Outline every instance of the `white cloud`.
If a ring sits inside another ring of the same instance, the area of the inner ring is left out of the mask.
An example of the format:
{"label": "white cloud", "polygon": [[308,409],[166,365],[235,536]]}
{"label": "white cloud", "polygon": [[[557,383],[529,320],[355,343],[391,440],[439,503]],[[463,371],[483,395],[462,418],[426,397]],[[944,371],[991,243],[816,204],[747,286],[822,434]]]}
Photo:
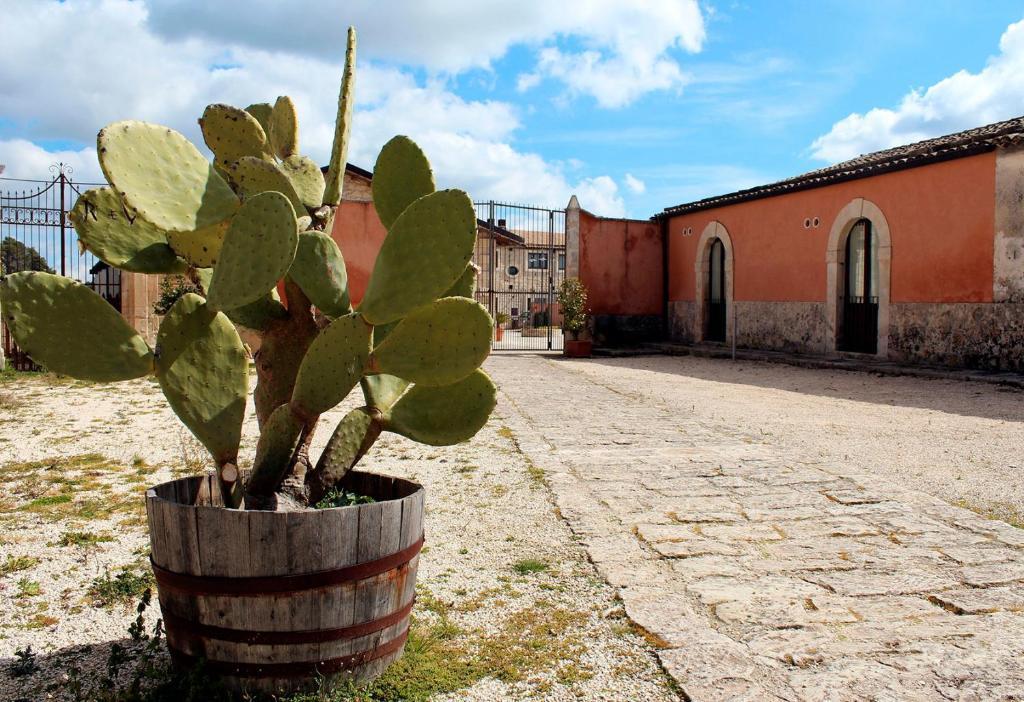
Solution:
{"label": "white cloud", "polygon": [[989,59],[985,67],[976,74],[963,70],[923,90],[915,90],[906,95],[896,109],[876,108],[864,114],[854,113],[836,123],[829,132],[814,141],[811,147],[814,157],[830,162],[838,162],[865,153],[975,127],[1021,115],[1024,103],[1024,20],[1009,26],[1001,37],[999,54]]}
{"label": "white cloud", "polygon": [[705,37],[703,18],[696,0],[668,0],[664,2],[625,3],[614,0],[604,0],[578,4],[560,2],[560,6],[571,7],[576,24],[571,31],[580,35],[584,50],[566,50],[557,46],[547,46],[539,52],[536,73],[563,82],[572,93],[592,96],[601,107],[612,108],[624,107],[650,91],[682,88],[689,80],[678,63],[670,55],[670,50],[681,49],[692,53],[700,51]]}
{"label": "white cloud", "polygon": [[[349,24],[359,29],[361,53],[369,58],[425,68],[429,71],[453,74],[476,68],[487,69],[514,45],[547,46],[541,53],[537,71],[520,78],[520,91],[538,84],[541,75],[563,81],[574,93],[592,95],[602,106],[619,107],[648,91],[682,86],[685,81],[679,65],[667,54],[671,49],[699,52],[705,38],[704,20],[697,0],[677,0],[554,2],[547,0],[524,0],[503,4],[464,0],[447,0],[443,3],[414,0],[300,0],[286,3],[275,0],[248,0],[244,13],[233,3],[204,0],[148,0],[150,25],[156,33],[176,39],[201,36],[211,40],[336,61],[342,56],[342,29]],[[286,31],[301,22],[301,30]],[[560,42],[575,48],[551,46]]]}
{"label": "white cloud", "polygon": [[627,189],[634,194],[640,194],[644,193],[646,189],[646,185],[643,181],[629,173],[627,173],[624,179]]}
{"label": "white cloud", "polygon": [[[244,105],[289,93],[295,100],[302,124],[301,149],[323,163],[329,156],[341,63],[332,50],[329,60],[298,45],[264,46],[268,42],[231,40],[231,36],[192,36],[188,32],[154,31],[157,15],[168,7],[154,0],[146,3],[123,0],[73,0],[63,3],[17,0],[5,8],[0,38],[7,60],[0,62],[0,161],[8,165],[5,176],[46,178],[49,164],[61,160],[72,163],[80,180],[99,178],[94,148],[49,151],[38,144],[61,142],[92,144],[99,126],[130,117],[169,125],[202,145],[196,119],[205,105],[216,101]],[[467,100],[451,92],[441,80],[419,80],[408,71],[361,59],[357,74],[357,109],[349,160],[371,169],[380,146],[395,133],[406,133],[423,145],[442,184],[464,188],[477,198],[563,206],[574,191],[586,196],[593,211],[613,216],[625,210],[614,182],[605,176],[568,178],[564,169],[573,167],[518,150],[512,144],[521,124],[517,108],[498,100]],[[254,4],[245,12],[230,15],[244,25],[250,14],[274,29],[277,37],[302,13],[288,4],[287,18],[274,15],[285,3]],[[210,24],[207,15],[226,3],[209,3],[210,8],[183,2],[197,13],[190,27]],[[73,61],[38,61],[56,45]],[[317,22],[315,12],[304,19],[303,27],[327,23],[340,28],[344,21]]]}
{"label": "white cloud", "polygon": [[86,182],[103,182],[103,177],[98,164],[96,150],[92,147],[86,147],[79,150],[59,150],[49,151],[25,139],[0,140],[0,164],[4,164],[3,178],[40,180],[48,179],[55,175],[49,168],[54,164],[63,163],[71,167],[70,175],[75,181]]}

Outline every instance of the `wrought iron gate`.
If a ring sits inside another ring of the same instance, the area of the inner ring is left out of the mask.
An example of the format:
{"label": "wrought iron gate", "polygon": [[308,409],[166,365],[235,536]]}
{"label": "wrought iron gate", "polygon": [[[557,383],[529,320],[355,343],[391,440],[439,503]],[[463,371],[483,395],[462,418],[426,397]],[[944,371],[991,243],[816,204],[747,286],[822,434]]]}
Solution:
{"label": "wrought iron gate", "polygon": [[[73,169],[61,162],[50,167],[53,177],[49,180],[28,180],[0,178],[0,273],[34,270],[56,273],[76,279],[88,285],[120,311],[121,307],[121,287],[120,272],[104,263],[88,252],[80,251],[77,234],[66,217],[81,191],[101,184],[72,182]],[[16,347],[5,325],[0,322],[3,349],[9,365],[20,370],[30,370],[36,368],[30,359]]]}
{"label": "wrought iron gate", "polygon": [[474,259],[481,271],[478,277],[476,299],[486,306],[496,321],[493,350],[560,350],[563,346],[561,310],[557,302],[557,291],[565,275],[566,258],[565,239],[565,211],[490,201],[475,203],[478,220],[478,235]]}

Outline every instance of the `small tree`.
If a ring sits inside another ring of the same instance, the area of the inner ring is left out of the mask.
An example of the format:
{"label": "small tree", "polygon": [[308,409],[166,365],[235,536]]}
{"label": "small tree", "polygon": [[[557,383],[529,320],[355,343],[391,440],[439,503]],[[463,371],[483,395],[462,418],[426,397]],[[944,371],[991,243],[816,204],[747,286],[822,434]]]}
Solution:
{"label": "small tree", "polygon": [[27,245],[7,235],[0,243],[0,274],[6,274],[24,271],[40,271],[53,274],[55,272],[48,264],[45,258],[40,254],[36,248]]}
{"label": "small tree", "polygon": [[586,328],[586,324],[588,313],[586,288],[580,280],[575,278],[567,278],[561,283],[558,294],[558,301],[561,307],[563,318],[562,326],[563,330],[571,332],[574,340],[578,340],[580,331]]}
{"label": "small tree", "polygon": [[160,296],[154,305],[153,310],[154,314],[161,316],[166,315],[171,309],[177,300],[187,293],[203,293],[202,288],[183,275],[167,275],[160,280]]}

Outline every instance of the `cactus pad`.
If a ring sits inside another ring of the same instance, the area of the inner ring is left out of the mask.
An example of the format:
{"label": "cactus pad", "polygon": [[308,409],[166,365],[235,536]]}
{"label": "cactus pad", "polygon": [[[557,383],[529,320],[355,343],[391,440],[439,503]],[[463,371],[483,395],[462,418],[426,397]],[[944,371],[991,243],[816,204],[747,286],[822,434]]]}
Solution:
{"label": "cactus pad", "polygon": [[373,349],[370,367],[372,371],[395,375],[414,383],[429,386],[449,385],[462,379],[480,366],[489,352],[493,326],[491,318],[484,307],[478,303],[461,297],[442,298],[416,310],[400,322],[384,341]]}
{"label": "cactus pad", "polygon": [[255,103],[246,107],[244,110],[254,117],[259,123],[269,141],[270,119],[273,107],[268,103]]}
{"label": "cactus pad", "polygon": [[237,325],[256,331],[264,331],[274,320],[281,320],[288,317],[288,313],[281,302],[276,289],[264,295],[254,302],[225,312],[229,319]]}
{"label": "cactus pad", "polygon": [[35,361],[51,371],[76,378],[101,382],[126,380],[146,375],[153,371],[153,355],[145,342],[108,302],[84,285],[66,277],[41,272],[27,271],[0,277],[0,307],[5,321],[19,347]]}
{"label": "cactus pad", "polygon": [[109,125],[100,131],[97,138],[97,148],[101,167],[108,181],[121,196],[130,211],[138,212],[144,219],[167,231],[193,231],[219,223],[232,216],[239,206],[239,201],[229,186],[192,143],[179,133],[166,127],[138,121],[123,121]]}
{"label": "cactus pad", "polygon": [[273,107],[270,120],[270,139],[273,150],[280,159],[284,160],[297,152],[298,148],[298,122],[294,104],[289,96],[279,96]]}
{"label": "cactus pad", "polygon": [[284,195],[277,192],[266,192],[247,199],[232,221],[224,241],[208,292],[209,304],[218,309],[233,309],[254,302],[273,288],[289,269],[295,254],[298,237],[293,209]]}
{"label": "cactus pad", "polygon": [[367,405],[386,413],[402,395],[409,386],[409,382],[395,376],[382,373],[363,377],[360,382]]}
{"label": "cactus pad", "polygon": [[496,387],[484,371],[479,368],[453,385],[437,387],[414,386],[393,406],[383,428],[418,442],[436,446],[450,445],[470,439],[483,427],[496,404]]}
{"label": "cactus pad", "polygon": [[339,483],[346,474],[366,452],[380,434],[380,424],[374,422],[371,412],[368,408],[358,408],[349,412],[339,423],[327,443],[314,471],[307,473],[307,483],[310,487],[311,504],[317,502],[330,488]]}
{"label": "cactus pad", "polygon": [[114,190],[108,187],[104,187],[87,191],[80,196],[68,216],[74,226],[82,245],[108,264],[126,271],[144,273],[181,273],[187,269],[187,265],[168,244],[166,233],[140,217],[129,218],[125,212],[123,203]]}
{"label": "cactus pad", "polygon": [[245,156],[228,166],[229,177],[244,198],[251,198],[261,193],[274,191],[284,194],[292,204],[296,217],[305,214],[305,208],[300,198],[288,177],[277,164],[250,156]]}
{"label": "cactus pad", "polygon": [[182,421],[211,453],[218,465],[236,462],[247,398],[249,370],[244,347],[234,327],[227,318],[207,305],[201,296],[188,292],[177,300],[165,317],[158,332],[156,370],[161,387],[171,407]]}
{"label": "cactus pad", "polygon": [[178,232],[168,232],[167,237],[172,249],[189,263],[200,268],[209,268],[217,263],[230,220],[224,221],[196,231]]}
{"label": "cactus pad", "polygon": [[348,145],[353,113],[356,54],[356,37],[354,28],[350,27],[348,31],[345,64],[339,94],[334,136],[328,171],[325,180],[326,186],[322,204],[333,206],[340,204],[342,196],[347,159]]}
{"label": "cactus pad", "polygon": [[247,484],[247,493],[265,495],[272,494],[289,468],[290,460],[303,426],[301,420],[292,413],[288,405],[284,404],[275,409],[261,428],[251,475]]}
{"label": "cactus pad", "polygon": [[313,417],[330,409],[342,401],[359,381],[365,371],[369,350],[371,331],[359,315],[352,314],[335,319],[311,344],[300,366],[292,395],[291,404],[296,414],[303,417]]}
{"label": "cactus pad", "polygon": [[221,164],[231,163],[244,156],[272,159],[266,134],[258,119],[245,110],[222,104],[213,104],[206,108],[199,122],[205,142]]}
{"label": "cactus pad", "polygon": [[372,185],[373,201],[379,217],[385,228],[389,229],[405,209],[417,199],[434,192],[435,188],[433,173],[426,157],[418,145],[406,136],[396,136],[386,143],[378,156],[373,173]]}
{"label": "cactus pad", "polygon": [[478,266],[474,263],[470,262],[461,277],[440,297],[449,297],[458,296],[473,299],[476,288],[476,280],[479,270]]}
{"label": "cactus pad", "polygon": [[323,232],[309,231],[298,236],[298,246],[289,274],[300,287],[312,303],[329,317],[339,317],[351,312],[347,283],[347,272],[341,252],[332,238]]}
{"label": "cactus pad", "polygon": [[323,174],[319,166],[313,161],[307,157],[296,154],[288,157],[282,161],[281,168],[288,177],[303,204],[311,210],[320,207],[323,197],[325,182]]}
{"label": "cactus pad", "polygon": [[463,273],[472,255],[476,237],[476,215],[469,197],[461,190],[444,190],[421,197],[404,210],[392,226],[381,247],[359,310],[372,325],[384,324],[401,318],[417,307],[430,303],[452,286]]}

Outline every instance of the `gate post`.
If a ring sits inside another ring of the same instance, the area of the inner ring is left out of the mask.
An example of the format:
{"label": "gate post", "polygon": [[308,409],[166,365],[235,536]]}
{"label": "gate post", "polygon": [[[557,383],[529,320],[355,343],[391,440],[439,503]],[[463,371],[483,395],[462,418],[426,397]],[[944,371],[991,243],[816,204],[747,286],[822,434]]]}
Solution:
{"label": "gate post", "polygon": [[496,315],[494,291],[494,276],[495,267],[494,263],[496,242],[495,237],[495,204],[493,200],[488,202],[489,209],[488,214],[489,250],[488,263],[487,268],[489,272],[488,279],[488,310],[492,317]]}
{"label": "gate post", "polygon": [[61,261],[60,270],[62,276],[66,276],[66,212],[65,191],[66,175],[62,164],[60,164],[59,175],[60,205],[59,220]]}
{"label": "gate post", "polygon": [[566,247],[566,269],[565,274],[566,278],[580,278],[580,205],[576,196],[572,195],[566,209],[565,229]]}

